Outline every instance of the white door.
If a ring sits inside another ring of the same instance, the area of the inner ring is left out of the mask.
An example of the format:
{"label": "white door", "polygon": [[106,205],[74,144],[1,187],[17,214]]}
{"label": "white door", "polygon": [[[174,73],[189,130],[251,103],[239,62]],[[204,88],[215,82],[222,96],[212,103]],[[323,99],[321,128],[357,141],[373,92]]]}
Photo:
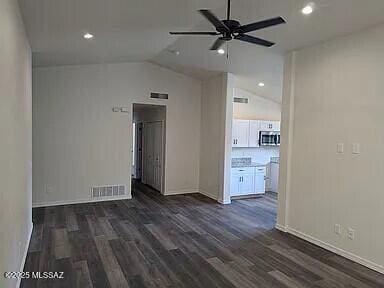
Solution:
{"label": "white door", "polygon": [[249,142],[249,147],[259,147],[259,137],[260,125],[260,121],[256,120],[251,120],[250,123]]}
{"label": "white door", "polygon": [[161,191],[162,181],[162,176],[163,148],[163,135],[162,122],[154,122],[153,124],[154,132],[153,130],[154,139],[153,137],[154,145],[154,177],[153,186],[156,190]]}
{"label": "white door", "polygon": [[232,135],[233,141],[233,147],[248,147],[249,145],[249,137],[250,121],[248,120],[234,120],[233,123],[233,133],[232,131],[233,137]]}
{"label": "white door", "polygon": [[149,185],[159,191],[161,191],[162,185],[163,158],[163,123],[159,121],[157,122],[148,122],[144,123],[144,135],[143,140],[144,152],[143,183]]}
{"label": "white door", "polygon": [[143,181],[144,183],[152,186],[153,184],[153,128],[152,123],[144,123],[144,140],[143,138],[144,146],[144,166]]}
{"label": "white door", "polygon": [[264,167],[256,167],[255,174],[254,186],[254,190],[256,194],[261,194],[265,193],[265,184],[266,168]]}

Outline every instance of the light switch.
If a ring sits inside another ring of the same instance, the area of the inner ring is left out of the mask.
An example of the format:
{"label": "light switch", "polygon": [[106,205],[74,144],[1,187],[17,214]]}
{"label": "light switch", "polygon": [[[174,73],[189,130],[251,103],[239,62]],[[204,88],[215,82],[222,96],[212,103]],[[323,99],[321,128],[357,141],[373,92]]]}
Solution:
{"label": "light switch", "polygon": [[344,143],[338,143],[337,146],[337,153],[344,153]]}
{"label": "light switch", "polygon": [[360,143],[353,143],[352,146],[352,153],[355,154],[359,154],[361,153],[360,148]]}
{"label": "light switch", "polygon": [[114,112],[120,112],[120,108],[118,107],[113,107],[112,110]]}
{"label": "light switch", "polygon": [[126,107],[121,107],[120,111],[123,113],[130,113],[130,108]]}

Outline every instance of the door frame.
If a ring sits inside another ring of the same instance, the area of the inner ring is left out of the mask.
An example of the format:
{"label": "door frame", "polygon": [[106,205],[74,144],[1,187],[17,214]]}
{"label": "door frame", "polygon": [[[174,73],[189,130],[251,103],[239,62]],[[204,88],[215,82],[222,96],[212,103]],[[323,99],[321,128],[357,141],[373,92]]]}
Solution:
{"label": "door frame", "polygon": [[[161,181],[161,188],[159,192],[163,195],[165,195],[166,187],[165,178],[166,180],[166,143],[167,139],[166,136],[167,114],[167,110],[168,110],[166,105],[162,105],[156,104],[135,102],[131,104],[131,130],[134,123],[142,123],[142,127],[143,129],[142,134],[142,138],[144,138],[144,126],[146,122],[162,122],[162,158]],[[150,106],[161,107],[165,109],[165,120],[145,121],[134,121],[134,105],[146,105]],[[143,180],[144,166],[144,144],[142,140],[142,144],[141,171],[141,180]],[[130,167],[134,166],[133,165],[133,158],[131,158]],[[133,133],[136,131],[132,131],[132,137],[134,136]],[[132,147],[132,151],[136,147]],[[132,146],[133,141],[130,141]]]}

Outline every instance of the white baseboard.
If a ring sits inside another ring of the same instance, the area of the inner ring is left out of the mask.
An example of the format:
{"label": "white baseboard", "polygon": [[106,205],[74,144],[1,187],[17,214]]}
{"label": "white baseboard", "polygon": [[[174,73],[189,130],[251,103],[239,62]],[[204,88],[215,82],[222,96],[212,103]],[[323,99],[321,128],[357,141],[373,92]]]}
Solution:
{"label": "white baseboard", "polygon": [[212,195],[212,194],[204,190],[200,189],[199,192],[201,194],[208,197],[209,198],[214,199],[212,200],[218,201],[218,197],[216,195]]}
{"label": "white baseboard", "polygon": [[[27,255],[31,238],[33,229],[33,223],[30,223],[30,225],[26,240],[26,243],[24,249],[23,257],[20,265],[19,272],[25,271],[24,270],[24,268]],[[16,287],[19,288],[21,283],[21,278],[18,278],[17,280]]]}
{"label": "white baseboard", "polygon": [[195,189],[189,190],[191,189],[187,189],[183,190],[178,190],[172,191],[168,191],[164,194],[163,194],[164,196],[179,195],[188,194],[199,193],[199,190]]}
{"label": "white baseboard", "polygon": [[129,196],[109,197],[104,197],[101,199],[85,199],[71,200],[57,201],[34,203],[32,205],[33,208],[43,207],[58,206],[64,205],[79,204],[85,203],[102,202],[108,201],[123,200],[127,200],[132,199],[132,195],[127,195]]}
{"label": "white baseboard", "polygon": [[277,224],[276,229],[293,235],[297,237],[307,241],[320,247],[330,251],[341,256],[375,271],[380,272],[378,273],[384,274],[384,266],[380,265],[369,260],[363,258],[357,255],[342,249],[320,240],[316,238],[294,229],[289,227],[282,226]]}
{"label": "white baseboard", "polygon": [[286,233],[287,231],[286,227],[279,224],[276,224],[275,227],[277,230],[281,231]]}

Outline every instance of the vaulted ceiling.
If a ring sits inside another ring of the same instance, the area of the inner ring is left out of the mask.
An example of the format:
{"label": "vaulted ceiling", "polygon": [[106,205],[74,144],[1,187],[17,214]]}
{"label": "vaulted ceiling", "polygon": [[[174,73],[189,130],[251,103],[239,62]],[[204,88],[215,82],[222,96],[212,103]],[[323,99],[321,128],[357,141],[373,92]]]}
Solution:
{"label": "vaulted ceiling", "polygon": [[[300,13],[301,8],[309,2],[301,0],[232,0],[232,17],[244,24],[281,15],[288,23],[251,34],[278,43],[272,48],[265,48],[246,43],[232,41],[225,47],[229,57],[208,50],[215,38],[204,36],[170,36],[169,31],[213,30],[210,25],[196,10],[204,8],[212,9],[217,15],[225,19],[226,0],[54,0],[19,0],[32,49],[34,66],[47,66],[117,62],[127,62],[150,61],[196,78],[203,79],[219,72],[226,71],[234,73],[237,77],[237,86],[276,101],[281,101],[283,56],[286,52],[357,31],[384,22],[384,0],[312,0],[316,10],[310,15],[304,15]],[[90,40],[85,40],[82,35],[87,32],[92,33],[95,37]],[[256,84],[264,81],[265,87],[261,88]],[[173,51],[180,51],[178,55]]]}

